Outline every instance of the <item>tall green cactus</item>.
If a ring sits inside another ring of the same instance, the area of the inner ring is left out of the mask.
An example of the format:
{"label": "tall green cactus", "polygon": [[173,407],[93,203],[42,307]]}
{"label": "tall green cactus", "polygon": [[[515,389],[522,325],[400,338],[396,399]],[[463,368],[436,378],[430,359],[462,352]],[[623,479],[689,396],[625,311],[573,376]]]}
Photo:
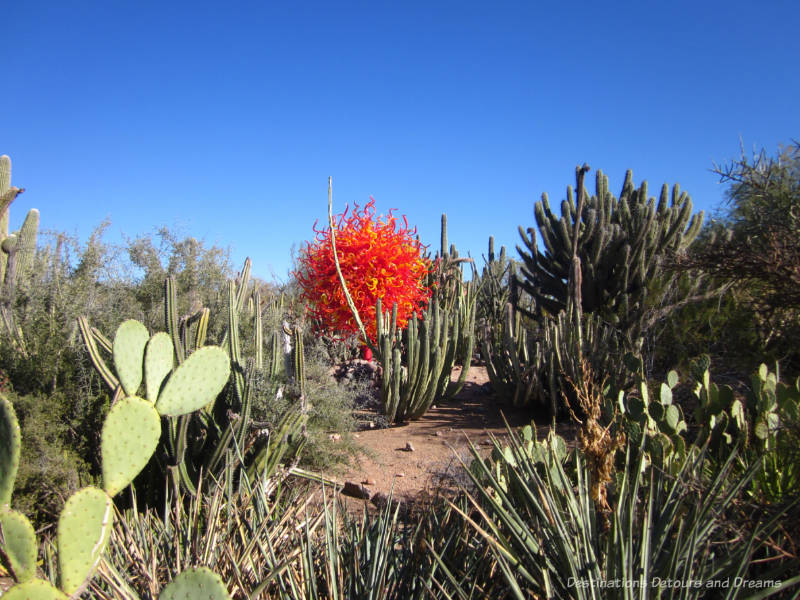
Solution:
{"label": "tall green cactus", "polygon": [[[416,314],[410,319],[405,330],[401,331],[397,325],[396,306],[392,307],[392,314],[384,313],[381,300],[377,302],[376,314],[377,336],[376,356],[383,368],[381,395],[385,414],[389,422],[420,418],[428,409],[435,399],[450,399],[461,390],[468,374],[475,344],[476,301],[480,290],[480,283],[475,276],[469,283],[463,280],[462,264],[473,260],[460,258],[454,245],[447,246],[447,217],[442,214],[441,247],[434,260],[435,267],[427,282],[434,290],[429,306],[418,318]],[[451,373],[457,362],[463,366],[457,382],[451,382]]]}
{"label": "tall green cactus", "polygon": [[39,220],[39,212],[36,208],[29,211],[19,231],[9,234],[9,219],[10,205],[24,189],[11,186],[11,160],[6,154],[0,157],[0,310],[6,330],[19,350],[24,353],[25,349],[24,339],[14,317],[13,308],[16,297],[17,285],[31,268],[35,251]]}
{"label": "tall green cactus", "polygon": [[529,406],[555,417],[567,416],[568,411],[564,401],[572,402],[573,384],[581,381],[583,377],[582,358],[586,358],[598,373],[606,375],[611,383],[624,387],[629,374],[627,366],[618,358],[625,352],[626,345],[617,332],[593,314],[582,315],[580,331],[566,312],[559,313],[555,319],[549,319],[540,325],[527,326],[523,315],[509,302],[506,306],[505,320],[495,328],[500,334],[498,341],[489,336],[482,340],[481,352],[486,361],[487,370],[492,386],[501,397],[509,399],[515,407]]}
{"label": "tall green cactus", "polygon": [[[472,355],[474,335],[474,295],[471,300],[472,310],[465,306],[471,303],[469,299],[462,299],[459,306],[447,311],[438,300],[433,300],[418,320],[416,315],[410,319],[407,328],[401,331],[397,326],[396,305],[391,314],[383,312],[379,299],[376,311],[377,321],[378,349],[377,357],[383,368],[381,395],[385,415],[390,422],[419,418],[426,412],[435,399],[452,398],[464,384],[469,361]],[[453,365],[458,359],[464,364],[459,380],[452,384],[450,378]]]}
{"label": "tall green cactus", "polygon": [[582,280],[580,290],[583,312],[596,314],[625,333],[632,340],[637,339],[653,321],[666,315],[678,300],[670,298],[677,275],[666,273],[663,267],[666,259],[686,248],[699,233],[703,219],[703,212],[692,215],[692,199],[675,184],[671,192],[664,184],[658,202],[648,196],[647,182],[636,189],[632,182],[632,172],[628,171],[618,199],[608,191],[608,178],[597,170],[594,196],[585,198],[584,209],[577,224],[577,208],[571,185],[567,190],[567,197],[561,204],[561,217],[554,216],[546,193],[535,205],[535,217],[543,249],[538,246],[536,232],[533,228],[519,229],[524,248],[516,247],[524,264],[518,278],[519,286],[536,300],[535,310],[527,312],[533,317],[553,316],[566,309],[573,247],[577,232],[577,254],[580,260]]}

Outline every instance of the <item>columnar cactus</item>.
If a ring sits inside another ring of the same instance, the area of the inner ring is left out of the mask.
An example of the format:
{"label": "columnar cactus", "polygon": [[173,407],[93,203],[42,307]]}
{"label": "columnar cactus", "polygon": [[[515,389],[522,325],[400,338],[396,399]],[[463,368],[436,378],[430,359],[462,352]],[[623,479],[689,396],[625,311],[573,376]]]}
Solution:
{"label": "columnar cactus", "polygon": [[560,218],[553,214],[546,194],[535,205],[536,222],[544,249],[539,248],[534,228],[519,229],[524,248],[516,247],[524,264],[518,279],[519,285],[535,299],[536,307],[528,313],[534,317],[553,316],[566,309],[574,236],[578,227],[577,252],[580,260],[582,280],[581,288],[582,312],[596,314],[625,333],[633,340],[637,339],[653,320],[664,316],[670,308],[666,301],[677,275],[664,273],[663,264],[666,258],[685,249],[699,233],[703,219],[703,212],[692,215],[692,199],[675,184],[671,193],[665,183],[658,202],[649,197],[646,181],[638,189],[633,186],[631,170],[627,172],[619,200],[608,191],[608,178],[597,170],[595,195],[586,198],[580,222],[576,224],[577,212],[572,187],[568,187],[566,200],[562,201]]}
{"label": "columnar cactus", "polygon": [[544,411],[557,418],[568,414],[563,401],[572,397],[572,383],[581,382],[583,375],[582,357],[587,358],[597,372],[607,374],[615,385],[622,385],[627,375],[627,368],[618,358],[625,346],[616,331],[593,314],[583,315],[579,332],[573,321],[564,311],[531,329],[527,326],[521,313],[510,302],[506,305],[505,318],[495,329],[499,332],[499,340],[487,337],[482,340],[481,352],[485,359],[490,382],[498,394],[511,400],[513,405],[519,407],[529,406]]}
{"label": "columnar cactus", "polygon": [[20,331],[16,325],[12,309],[16,296],[16,286],[31,266],[36,247],[36,243],[39,220],[39,212],[36,208],[29,211],[19,231],[9,234],[9,209],[11,204],[24,189],[11,186],[11,160],[6,154],[0,157],[0,308],[5,328],[20,351],[24,352],[25,344]]}
{"label": "columnar cactus", "polygon": [[[376,308],[377,319],[378,349],[377,357],[383,368],[381,396],[385,415],[390,422],[419,418],[426,412],[436,398],[452,398],[463,386],[472,354],[474,335],[474,293],[468,291],[466,295],[459,298],[456,305],[450,310],[443,308],[438,300],[433,300],[419,318],[411,318],[405,331],[397,327],[396,305],[392,309],[391,315],[383,312],[380,299]],[[458,381],[451,385],[450,376],[455,361],[460,361],[464,366]]]}

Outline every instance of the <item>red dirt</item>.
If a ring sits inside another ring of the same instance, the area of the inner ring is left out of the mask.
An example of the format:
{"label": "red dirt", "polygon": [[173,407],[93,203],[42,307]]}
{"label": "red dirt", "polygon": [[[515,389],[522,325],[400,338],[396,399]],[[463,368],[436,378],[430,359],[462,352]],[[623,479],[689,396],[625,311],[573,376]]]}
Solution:
{"label": "red dirt", "polygon": [[[450,488],[460,468],[459,456],[468,464],[471,459],[469,448],[470,441],[485,454],[490,448],[489,433],[499,437],[506,435],[503,414],[513,429],[531,423],[530,411],[514,409],[501,403],[490,388],[485,366],[471,366],[463,389],[451,402],[434,405],[421,419],[388,428],[361,431],[354,434],[355,439],[368,453],[343,473],[333,477],[338,481],[362,484],[372,496],[378,492],[409,500],[445,487]],[[457,366],[452,375],[455,380],[461,371]],[[545,434],[545,427],[540,427],[539,435]],[[409,442],[413,450],[406,449]]]}

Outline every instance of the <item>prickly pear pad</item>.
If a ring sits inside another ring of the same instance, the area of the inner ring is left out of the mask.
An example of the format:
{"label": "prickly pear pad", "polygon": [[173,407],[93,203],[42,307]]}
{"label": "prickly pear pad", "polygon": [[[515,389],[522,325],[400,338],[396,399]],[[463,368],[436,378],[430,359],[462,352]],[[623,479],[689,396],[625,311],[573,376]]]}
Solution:
{"label": "prickly pear pad", "polygon": [[0,507],[9,504],[19,464],[21,437],[19,425],[11,402],[4,397],[0,395]]}
{"label": "prickly pear pad", "polygon": [[193,600],[202,598],[204,600],[229,600],[230,597],[224,584],[219,576],[206,567],[197,567],[182,572],[171,582],[165,587],[159,596],[159,600]]}
{"label": "prickly pear pad", "polygon": [[79,490],[68,499],[59,517],[57,538],[58,542],[58,558],[61,590],[70,595],[74,594],[94,572],[108,543],[113,520],[113,507],[111,498],[103,491],[94,487],[87,487]]}
{"label": "prickly pear pad", "polygon": [[68,596],[61,592],[46,581],[35,579],[15,586],[10,589],[2,596],[3,600],[67,600]]}
{"label": "prickly pear pad", "polygon": [[228,355],[219,346],[206,346],[196,351],[177,368],[167,381],[156,403],[156,408],[161,415],[170,416],[177,416],[198,410],[213,401],[224,387],[230,374],[230,361]]}
{"label": "prickly pear pad", "polygon": [[33,578],[36,572],[36,563],[38,546],[33,526],[22,513],[3,507],[0,511],[0,522],[5,540],[5,551],[11,563],[18,581],[24,582]]}
{"label": "prickly pear pad", "polygon": [[167,375],[172,371],[174,347],[170,335],[164,332],[159,332],[152,336],[146,347],[144,369],[146,393],[147,399],[154,403],[157,399],[160,387]]}
{"label": "prickly pear pad", "polygon": [[157,447],[161,433],[160,417],[152,403],[139,397],[129,396],[121,400],[111,408],[105,420],[102,431],[101,446],[103,485],[106,492],[112,497],[127,486],[146,465]]}
{"label": "prickly pear pad", "polygon": [[135,395],[141,383],[145,347],[150,337],[146,327],[141,323],[135,320],[126,320],[118,328],[113,343],[113,357],[115,368],[124,391],[129,396]]}

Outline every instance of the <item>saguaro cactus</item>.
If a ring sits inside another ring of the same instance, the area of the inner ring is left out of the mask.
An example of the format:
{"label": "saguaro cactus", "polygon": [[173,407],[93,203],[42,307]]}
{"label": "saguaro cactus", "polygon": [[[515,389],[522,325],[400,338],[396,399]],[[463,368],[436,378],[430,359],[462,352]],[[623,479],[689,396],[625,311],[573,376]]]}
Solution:
{"label": "saguaro cactus", "polygon": [[6,154],[0,157],[0,308],[6,330],[15,341],[18,348],[24,352],[24,341],[20,330],[16,325],[12,310],[16,296],[16,287],[21,278],[30,268],[35,251],[39,219],[39,212],[36,208],[29,211],[19,231],[9,234],[9,211],[11,203],[25,190],[11,186],[11,160]]}

